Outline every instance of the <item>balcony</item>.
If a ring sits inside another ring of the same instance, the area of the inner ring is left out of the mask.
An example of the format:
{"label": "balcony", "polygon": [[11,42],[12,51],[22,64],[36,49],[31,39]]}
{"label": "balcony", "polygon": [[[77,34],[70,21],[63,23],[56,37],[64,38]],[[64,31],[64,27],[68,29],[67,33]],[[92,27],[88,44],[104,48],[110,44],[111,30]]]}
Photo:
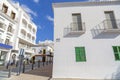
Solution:
{"label": "balcony", "polygon": [[66,28],[64,28],[64,37],[78,37],[83,34],[85,33],[85,23],[78,22],[74,22],[70,24],[70,28],[69,26]]}
{"label": "balcony", "polygon": [[30,53],[34,53],[34,50],[30,48],[26,48],[26,50],[25,48],[26,52]]}
{"label": "balcony", "polygon": [[0,38],[0,43],[3,43],[3,39]]}
{"label": "balcony", "polygon": [[115,32],[116,34],[116,32],[120,33],[120,20],[105,20],[101,23],[102,24],[98,26],[102,29],[103,29],[104,32]]}
{"label": "balcony", "polygon": [[7,32],[7,34],[11,36],[14,35],[14,29],[12,28],[13,29],[8,29]]}
{"label": "balcony", "polygon": [[7,45],[13,46],[13,43],[11,42],[5,42],[6,46]]}
{"label": "balcony", "polygon": [[26,35],[25,34],[21,34],[20,36],[21,38],[26,39]]}
{"label": "balcony", "polygon": [[3,12],[5,11],[0,10],[0,15],[4,17],[9,20],[9,21],[13,23],[17,22],[16,18],[14,21],[7,13]]}
{"label": "balcony", "polygon": [[109,36],[114,34],[115,35],[119,35],[120,33],[120,20],[118,19],[114,20],[116,19],[112,20],[109,20],[107,19],[103,21],[92,29],[91,31],[93,35],[93,37],[94,37],[98,36],[102,34],[102,37],[106,35]]}
{"label": "balcony", "polygon": [[6,29],[6,25],[4,23],[0,22],[0,30],[3,31]]}

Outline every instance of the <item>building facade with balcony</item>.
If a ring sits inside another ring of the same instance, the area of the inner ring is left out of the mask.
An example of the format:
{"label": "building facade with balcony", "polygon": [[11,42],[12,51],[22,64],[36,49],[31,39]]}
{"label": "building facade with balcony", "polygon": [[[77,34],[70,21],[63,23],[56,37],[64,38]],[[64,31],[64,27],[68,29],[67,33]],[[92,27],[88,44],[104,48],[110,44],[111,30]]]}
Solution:
{"label": "building facade with balcony", "polygon": [[15,5],[18,10],[18,12],[20,12],[18,19],[19,19],[18,28],[17,33],[18,31],[16,38],[17,36],[16,40],[16,44],[13,46],[15,46],[13,51],[16,53],[21,48],[25,49],[25,56],[26,58],[30,58],[35,52],[35,49],[31,47],[36,44],[36,39],[37,25],[36,27],[35,23],[33,23],[29,15],[25,12],[23,8],[22,9],[18,3],[13,4]]}
{"label": "building facade with balcony", "polygon": [[53,73],[53,78],[70,78],[91,79],[120,79],[120,14],[120,1],[95,1],[93,2],[75,2],[57,3],[53,3],[54,15],[54,52]]}
{"label": "building facade with balcony", "polygon": [[25,50],[25,57],[29,57],[36,51],[30,46],[35,45],[36,41],[36,37],[37,27],[32,21],[30,18],[30,16],[23,10],[19,4],[20,3],[15,3],[11,2],[8,0],[0,0],[0,42],[3,47],[0,46],[0,60],[2,61],[1,64],[4,64],[4,62],[8,62],[10,60],[11,62],[15,62],[15,60],[17,60],[19,55],[18,53],[20,48],[26,49]]}
{"label": "building facade with balcony", "polygon": [[0,3],[0,65],[1,65],[5,64],[3,63],[9,60],[10,58],[11,49],[13,48],[15,37],[17,26],[17,18],[18,12],[16,8],[11,4],[8,4],[10,3],[6,0],[1,0]]}

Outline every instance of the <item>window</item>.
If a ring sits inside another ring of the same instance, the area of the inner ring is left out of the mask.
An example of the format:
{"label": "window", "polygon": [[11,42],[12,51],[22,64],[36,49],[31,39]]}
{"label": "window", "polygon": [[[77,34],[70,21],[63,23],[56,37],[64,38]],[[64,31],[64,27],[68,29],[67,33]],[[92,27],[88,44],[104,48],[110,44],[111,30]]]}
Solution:
{"label": "window", "polygon": [[83,47],[75,47],[76,58],[76,62],[85,62],[86,61],[85,48]]}
{"label": "window", "polygon": [[114,13],[113,11],[105,11],[106,21],[108,29],[117,29],[118,28],[117,25]]}
{"label": "window", "polygon": [[15,14],[12,10],[11,14],[11,18],[14,19],[15,19]]}
{"label": "window", "polygon": [[5,42],[5,44],[9,45],[10,42],[9,39],[6,39]]}
{"label": "window", "polygon": [[9,25],[7,32],[8,30],[8,32],[12,32],[12,25]]}
{"label": "window", "polygon": [[0,28],[3,28],[3,23],[0,22]]}
{"label": "window", "polygon": [[83,30],[82,27],[82,23],[81,14],[79,13],[74,13],[76,14],[72,14],[73,24],[72,22],[73,30],[74,31],[78,31]]}
{"label": "window", "polygon": [[0,53],[0,67],[2,65],[3,66],[6,59],[7,53],[8,52],[2,51]]}
{"label": "window", "polygon": [[115,56],[115,60],[120,60],[120,46],[113,46],[114,56]]}
{"label": "window", "polygon": [[2,10],[4,13],[7,13],[8,9],[8,5],[7,7],[4,3],[3,5]]}

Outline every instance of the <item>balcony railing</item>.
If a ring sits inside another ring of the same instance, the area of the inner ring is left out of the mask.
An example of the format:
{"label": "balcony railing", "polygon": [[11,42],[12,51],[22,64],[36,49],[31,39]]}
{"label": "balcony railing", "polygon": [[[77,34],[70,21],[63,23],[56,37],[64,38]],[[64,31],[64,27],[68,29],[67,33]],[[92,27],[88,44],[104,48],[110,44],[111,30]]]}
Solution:
{"label": "balcony railing", "polygon": [[5,42],[6,46],[7,45],[13,46],[13,42]]}
{"label": "balcony railing", "polygon": [[66,28],[64,28],[64,37],[73,37],[71,36],[75,37],[79,36],[84,33],[85,33],[85,23],[79,22],[74,22],[70,24],[70,28],[69,26]]}
{"label": "balcony railing", "polygon": [[0,23],[0,29],[1,29],[5,30],[6,28],[5,24],[1,22]]}
{"label": "balcony railing", "polygon": [[8,14],[4,13],[1,9],[0,11],[0,15],[1,15],[6,18],[13,23],[17,22],[16,18],[14,21]]}
{"label": "balcony railing", "polygon": [[26,35],[22,34],[19,36],[22,37],[24,39],[26,39]]}
{"label": "balcony railing", "polygon": [[[103,33],[101,32],[105,32],[114,33],[112,32],[116,33],[120,33],[120,20],[118,19],[114,20],[110,20],[109,19],[102,21],[102,22],[93,28],[92,31],[94,31],[96,34]],[[96,32],[97,32],[98,33],[96,33]]]}
{"label": "balcony railing", "polygon": [[0,43],[3,43],[3,39],[0,38]]}
{"label": "balcony railing", "polygon": [[120,20],[107,20],[109,19],[103,21],[103,23],[104,31],[107,32],[120,32]]}
{"label": "balcony railing", "polygon": [[34,53],[34,50],[30,48],[26,48],[26,52]]}
{"label": "balcony railing", "polygon": [[[116,19],[112,20],[107,19],[103,21],[92,29],[91,30],[93,37],[96,37],[101,35],[103,36],[102,37],[106,35],[107,35],[108,38],[108,35],[116,35],[116,37],[119,33],[120,35],[120,20],[118,19],[114,20]],[[105,35],[102,35],[103,33]]]}

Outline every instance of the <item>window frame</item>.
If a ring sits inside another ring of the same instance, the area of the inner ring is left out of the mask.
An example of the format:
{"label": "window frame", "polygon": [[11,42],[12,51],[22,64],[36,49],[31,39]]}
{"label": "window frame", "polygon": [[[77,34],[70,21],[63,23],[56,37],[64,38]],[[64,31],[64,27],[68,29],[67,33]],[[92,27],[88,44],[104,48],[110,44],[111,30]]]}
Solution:
{"label": "window frame", "polygon": [[[112,46],[114,54],[115,61],[120,61],[120,46]],[[114,48],[116,48],[117,51],[116,52]],[[118,56],[116,56],[117,53]],[[118,57],[118,58],[117,59],[117,57]]]}
{"label": "window frame", "polygon": [[[85,47],[75,47],[75,56],[76,62],[86,62],[87,60],[86,61],[86,56]],[[77,50],[78,48],[78,52]],[[82,56],[81,57],[81,55],[82,55]]]}

